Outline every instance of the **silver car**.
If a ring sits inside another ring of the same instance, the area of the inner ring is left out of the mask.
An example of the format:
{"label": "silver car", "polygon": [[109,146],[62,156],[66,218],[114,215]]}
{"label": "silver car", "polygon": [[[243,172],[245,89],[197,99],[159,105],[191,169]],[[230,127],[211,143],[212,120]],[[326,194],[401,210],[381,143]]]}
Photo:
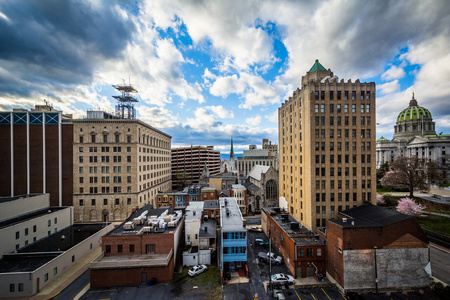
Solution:
{"label": "silver car", "polygon": [[207,267],[204,265],[198,265],[193,267],[188,271],[188,275],[192,276],[193,277],[198,275],[207,270]]}

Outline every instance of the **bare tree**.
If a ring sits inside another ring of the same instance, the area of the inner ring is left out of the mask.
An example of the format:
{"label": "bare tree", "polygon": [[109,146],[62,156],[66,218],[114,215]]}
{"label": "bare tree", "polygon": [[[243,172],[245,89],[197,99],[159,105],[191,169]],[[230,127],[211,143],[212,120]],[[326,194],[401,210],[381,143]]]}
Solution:
{"label": "bare tree", "polygon": [[387,187],[408,188],[410,193],[409,197],[413,198],[413,193],[415,188],[426,191],[428,191],[431,184],[437,183],[441,181],[441,172],[439,172],[437,164],[432,161],[414,156],[415,157],[400,157],[391,163],[391,171],[387,172],[382,179],[381,182],[383,186]]}

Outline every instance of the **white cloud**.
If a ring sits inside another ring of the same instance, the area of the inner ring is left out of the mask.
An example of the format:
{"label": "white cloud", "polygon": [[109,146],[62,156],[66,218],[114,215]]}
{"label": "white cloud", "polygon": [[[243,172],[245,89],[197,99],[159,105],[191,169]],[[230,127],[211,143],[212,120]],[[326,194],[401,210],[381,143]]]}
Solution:
{"label": "white cloud", "polygon": [[228,110],[222,106],[221,105],[217,106],[210,106],[204,107],[214,112],[218,117],[223,119],[226,118],[234,118],[234,114],[232,111]]}
{"label": "white cloud", "polygon": [[274,110],[273,113],[264,116],[265,118],[266,119],[271,122],[279,124],[278,123],[278,110]]}
{"label": "white cloud", "polygon": [[400,85],[397,79],[392,81],[388,82],[377,86],[377,90],[382,94],[390,94],[395,92],[399,90],[400,89]]}
{"label": "white cloud", "polygon": [[257,115],[258,116],[247,118],[246,119],[246,123],[252,126],[258,126],[261,122],[262,119],[261,116]]}
{"label": "white cloud", "polygon": [[389,80],[400,79],[407,75],[403,69],[403,68],[395,66],[391,66],[386,72],[381,75],[381,79],[385,81],[391,81]]}
{"label": "white cloud", "polygon": [[206,109],[202,108],[198,108],[194,113],[195,117],[193,118],[188,118],[187,121],[187,125],[199,132],[207,131],[209,128],[214,127],[217,123],[217,121],[215,117],[209,113]]}
{"label": "white cloud", "polygon": [[149,107],[144,105],[140,105],[137,109],[139,115],[139,119],[159,129],[170,128],[176,127],[182,125],[177,120],[177,118],[173,115],[171,111],[163,107]]}

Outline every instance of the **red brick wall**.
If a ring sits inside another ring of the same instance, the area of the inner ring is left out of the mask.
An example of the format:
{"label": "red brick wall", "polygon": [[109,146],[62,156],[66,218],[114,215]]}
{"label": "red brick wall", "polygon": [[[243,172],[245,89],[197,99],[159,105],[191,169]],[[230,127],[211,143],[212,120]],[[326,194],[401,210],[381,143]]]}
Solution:
{"label": "red brick wall", "polygon": [[26,125],[14,125],[14,173],[14,195],[20,195],[27,194],[27,142]]}
{"label": "red brick wall", "polygon": [[46,137],[45,139],[46,143],[46,172],[47,176],[46,181],[46,192],[50,194],[50,206],[59,206],[59,146],[58,129],[58,125],[45,125]]}
{"label": "red brick wall", "polygon": [[31,179],[30,186],[30,193],[43,193],[43,138],[42,125],[30,125],[30,179]]}
{"label": "red brick wall", "polygon": [[[104,236],[102,239],[102,249],[107,256],[114,255],[124,255],[137,254],[135,255],[145,254],[146,250],[146,244],[155,244],[155,253],[160,254],[169,253],[174,247],[174,235],[170,234],[145,234],[141,235],[119,236]],[[134,253],[129,253],[129,245],[134,243]],[[106,253],[106,245],[111,245],[111,253]],[[122,253],[118,253],[118,245],[122,245],[123,251]]]}
{"label": "red brick wall", "polygon": [[73,199],[72,195],[73,191],[73,132],[73,124],[63,124],[62,127],[62,206],[73,206]]}
{"label": "red brick wall", "polygon": [[0,125],[0,165],[1,175],[0,180],[1,178],[0,191],[0,196],[11,196],[11,163],[10,159],[11,153],[10,149],[11,145],[10,140],[11,139],[10,130],[11,130],[10,125]]}
{"label": "red brick wall", "polygon": [[327,221],[326,231],[327,235],[326,247],[327,267],[327,271],[342,287],[344,284],[343,259],[343,252],[342,254],[343,242],[342,238],[343,236],[343,230],[341,226],[339,226],[332,222]]}
{"label": "red brick wall", "polygon": [[[314,266],[310,263],[313,263],[318,269],[319,274],[325,275],[326,265],[326,260],[325,245],[307,245],[303,246],[295,245],[294,240],[290,238],[288,234],[274,221],[271,215],[266,213],[267,219],[267,225],[270,230],[272,243],[272,247],[283,257],[283,261],[295,277],[307,277],[307,273],[306,268]],[[304,258],[296,257],[296,249],[304,249]],[[313,256],[307,256],[307,248],[313,248]],[[296,274],[297,266],[302,268],[302,274]],[[317,248],[323,249],[321,251],[321,256],[317,256]],[[283,241],[281,241],[281,234],[283,237]]]}
{"label": "red brick wall", "polygon": [[116,286],[139,285],[141,284],[141,273],[146,271],[147,275],[147,281],[153,278],[157,278],[157,282],[169,282],[173,276],[174,268],[174,258],[172,257],[168,266],[167,267],[149,268],[135,268],[113,269],[105,269],[101,270],[93,269],[90,270],[90,284],[92,288],[105,287]]}

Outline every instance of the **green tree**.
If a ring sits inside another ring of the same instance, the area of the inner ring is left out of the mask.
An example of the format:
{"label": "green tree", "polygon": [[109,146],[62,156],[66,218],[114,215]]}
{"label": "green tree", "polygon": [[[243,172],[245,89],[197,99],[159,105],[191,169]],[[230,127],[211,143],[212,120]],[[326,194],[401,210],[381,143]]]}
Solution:
{"label": "green tree", "polygon": [[382,164],[376,171],[377,182],[381,182],[381,180],[384,176],[390,169],[389,164],[390,163],[386,162]]}
{"label": "green tree", "polygon": [[183,189],[188,185],[190,178],[189,174],[183,171],[178,171],[175,176],[175,179],[177,183],[177,186],[178,190],[182,190]]}

